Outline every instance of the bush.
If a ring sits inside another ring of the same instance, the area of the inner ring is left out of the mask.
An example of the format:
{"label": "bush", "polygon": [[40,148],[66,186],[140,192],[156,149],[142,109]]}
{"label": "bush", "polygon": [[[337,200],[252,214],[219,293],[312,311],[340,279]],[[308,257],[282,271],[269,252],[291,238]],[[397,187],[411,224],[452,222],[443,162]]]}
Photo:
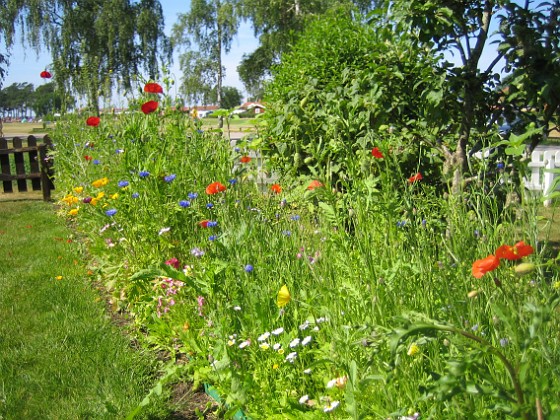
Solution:
{"label": "bush", "polygon": [[[366,156],[373,147],[379,147],[384,153],[399,152],[399,170],[408,176],[419,171],[437,172],[430,179],[439,179],[437,168],[430,163],[433,159],[430,141],[440,134],[438,127],[443,125],[440,113],[433,112],[436,104],[440,102],[444,76],[435,68],[436,58],[432,53],[419,48],[413,36],[406,32],[398,36],[389,27],[369,25],[345,12],[335,11],[310,24],[290,53],[282,57],[282,63],[274,69],[273,79],[267,87],[265,98],[268,106],[265,115],[269,128],[264,140],[273,165],[296,174],[311,174],[330,180],[334,184],[344,183],[357,177],[366,177],[372,174],[370,166],[355,163],[357,157]],[[397,137],[402,144],[394,143]]]}

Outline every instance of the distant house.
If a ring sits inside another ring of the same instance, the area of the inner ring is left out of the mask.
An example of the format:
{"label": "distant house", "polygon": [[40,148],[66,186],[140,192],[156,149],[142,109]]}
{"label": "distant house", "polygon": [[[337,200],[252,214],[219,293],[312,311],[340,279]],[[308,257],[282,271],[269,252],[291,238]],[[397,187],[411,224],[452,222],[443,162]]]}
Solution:
{"label": "distant house", "polygon": [[266,106],[259,102],[246,102],[240,106],[234,111],[233,110],[233,114],[240,114],[247,111],[254,110],[255,115],[256,114],[260,114],[265,112],[266,108]]}

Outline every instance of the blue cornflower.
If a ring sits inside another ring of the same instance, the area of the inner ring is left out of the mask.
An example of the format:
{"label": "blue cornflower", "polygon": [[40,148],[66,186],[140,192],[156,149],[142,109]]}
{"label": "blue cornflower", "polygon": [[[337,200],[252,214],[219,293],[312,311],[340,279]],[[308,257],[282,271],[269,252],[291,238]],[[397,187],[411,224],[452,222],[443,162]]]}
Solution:
{"label": "blue cornflower", "polygon": [[188,198],[192,200],[196,199],[198,197],[198,193],[191,192],[189,193],[188,194]]}
{"label": "blue cornflower", "polygon": [[300,220],[300,216],[298,215],[292,215],[291,218],[291,220],[295,221],[299,221]]}
{"label": "blue cornflower", "polygon": [[252,265],[248,264],[244,267],[245,272],[249,273],[253,272],[254,268]]}
{"label": "blue cornflower", "polygon": [[148,171],[141,171],[140,170],[139,175],[141,178],[145,178],[149,176],[150,174],[150,172]]}
{"label": "blue cornflower", "polygon": [[209,210],[210,209],[214,207],[214,204],[212,203],[207,203],[206,206]]}
{"label": "blue cornflower", "polygon": [[398,221],[396,224],[397,227],[404,227],[406,225],[406,221]]}
{"label": "blue cornflower", "polygon": [[217,236],[215,235],[211,235],[210,237],[209,235],[209,240],[211,241],[215,241],[217,238]]}
{"label": "blue cornflower", "polygon": [[169,183],[173,181],[176,177],[176,175],[175,174],[171,174],[164,177],[165,182],[168,182]]}
{"label": "blue cornflower", "polygon": [[232,185],[236,184],[237,182],[237,180],[235,179],[230,179],[228,182]]}
{"label": "blue cornflower", "polygon": [[207,227],[210,228],[215,227],[219,224],[218,223],[217,221],[208,221],[207,223]]}
{"label": "blue cornflower", "polygon": [[124,149],[118,149],[115,151],[116,154],[120,154],[124,153]]}
{"label": "blue cornflower", "polygon": [[509,344],[509,340],[506,338],[501,338],[499,341],[501,346],[504,347],[505,347]]}
{"label": "blue cornflower", "polygon": [[285,236],[289,236],[287,237],[291,236],[291,231],[287,230],[283,230],[285,231],[282,231],[282,234]]}
{"label": "blue cornflower", "polygon": [[190,202],[190,201],[185,200],[181,200],[180,202],[179,200],[179,205],[184,208],[185,208],[189,207],[191,203]]}
{"label": "blue cornflower", "polygon": [[125,180],[122,180],[118,182],[118,186],[121,188],[127,187],[129,184],[129,182]]}
{"label": "blue cornflower", "polygon": [[100,161],[98,159],[94,159],[92,162],[93,164],[98,165],[100,164]]}
{"label": "blue cornflower", "polygon": [[136,193],[133,193],[131,197],[135,199],[139,197],[139,193],[135,192]]}
{"label": "blue cornflower", "polygon": [[504,169],[505,167],[505,166],[504,162],[498,162],[497,165],[496,164],[498,170]]}
{"label": "blue cornflower", "polygon": [[115,209],[110,209],[105,212],[106,215],[111,217],[115,215],[117,212],[117,210]]}

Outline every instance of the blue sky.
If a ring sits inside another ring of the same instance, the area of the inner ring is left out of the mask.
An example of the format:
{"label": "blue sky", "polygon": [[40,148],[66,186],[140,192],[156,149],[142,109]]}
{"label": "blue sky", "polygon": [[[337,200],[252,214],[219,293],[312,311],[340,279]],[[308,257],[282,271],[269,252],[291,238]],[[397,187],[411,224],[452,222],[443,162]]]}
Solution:
{"label": "blue sky", "polygon": [[[38,54],[28,46],[23,46],[17,41],[11,50],[10,65],[8,69],[8,74],[3,84],[5,88],[14,83],[22,83],[26,82],[38,86],[44,82],[39,75],[51,62],[49,53],[44,49]],[[250,53],[257,48],[258,42],[255,38],[250,24],[243,22],[240,27],[237,37],[233,40],[232,48],[229,54],[223,57],[226,73],[223,86],[233,86],[244,92],[243,85],[239,79],[236,69],[244,53]],[[169,35],[178,14],[188,12],[190,5],[190,1],[179,2],[175,0],[160,0],[165,17],[165,32]],[[178,60],[175,53],[173,66],[170,73],[178,80],[181,75],[178,65]],[[20,38],[20,34],[16,34],[16,39]]]}

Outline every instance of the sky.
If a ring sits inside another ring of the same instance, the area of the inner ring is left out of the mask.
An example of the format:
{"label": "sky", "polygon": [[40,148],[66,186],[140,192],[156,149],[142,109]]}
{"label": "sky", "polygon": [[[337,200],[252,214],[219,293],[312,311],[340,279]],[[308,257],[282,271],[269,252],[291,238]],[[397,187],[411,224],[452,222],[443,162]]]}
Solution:
{"label": "sky", "polygon": [[[48,67],[51,61],[49,53],[44,49],[38,54],[28,46],[22,46],[20,42],[16,42],[11,50],[10,63],[7,76],[3,83],[4,88],[14,83],[31,83],[36,87],[44,83],[39,75],[41,71]],[[253,30],[249,23],[243,21],[239,28],[238,35],[233,39],[231,52],[223,57],[223,61],[226,68],[226,74],[223,82],[224,86],[236,87],[245,95],[244,87],[238,76],[236,69],[240,62],[244,53],[251,53],[258,47],[258,41],[254,36]],[[165,33],[169,35],[179,13],[187,13],[190,7],[190,1],[160,0],[163,9],[165,21]],[[181,76],[181,72],[178,65],[177,53],[175,53],[170,74],[178,83]],[[16,41],[21,35],[16,34]],[[120,97],[114,100],[119,101]]]}

